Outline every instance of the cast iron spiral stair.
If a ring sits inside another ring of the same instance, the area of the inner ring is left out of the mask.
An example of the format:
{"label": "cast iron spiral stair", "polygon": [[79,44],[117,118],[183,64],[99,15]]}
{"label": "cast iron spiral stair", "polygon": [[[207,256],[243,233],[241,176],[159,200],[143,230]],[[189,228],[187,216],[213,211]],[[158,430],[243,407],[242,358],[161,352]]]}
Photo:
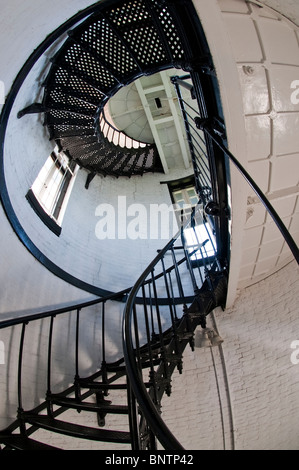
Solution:
{"label": "cast iron spiral stair", "polygon": [[[33,113],[43,113],[50,138],[72,159],[89,171],[90,180],[95,174],[121,176],[141,175],[148,171],[163,171],[155,146],[148,145],[129,148],[120,146],[109,140],[100,125],[106,105],[111,97],[122,87],[145,75],[175,67],[188,71],[200,73],[210,67],[210,57],[195,19],[195,11],[191,0],[112,0],[99,2],[93,13],[86,19],[69,31],[67,39],[52,59],[44,85],[44,95],[41,103],[35,103],[20,111],[18,117]],[[135,327],[134,338],[128,337],[128,330],[125,326],[126,336],[123,359],[112,365],[103,360],[100,370],[91,376],[83,378],[76,374],[72,387],[58,393],[52,393],[50,385],[47,390],[45,401],[36,408],[29,410],[23,409],[21,397],[21,371],[19,375],[19,405],[17,419],[13,425],[0,433],[0,443],[7,449],[31,449],[53,450],[53,447],[31,438],[32,434],[41,429],[74,437],[103,442],[111,442],[129,445],[134,449],[156,449],[155,435],[160,435],[149,422],[142,403],[132,390],[131,362],[128,358],[128,347],[134,343],[133,352],[137,376],[150,399],[149,413],[153,408],[160,414],[162,396],[172,394],[171,377],[176,367],[182,374],[184,348],[189,344],[193,348],[194,331],[199,324],[204,329],[206,316],[215,308],[225,304],[227,285],[226,271],[215,265],[208,265],[204,270],[205,279],[194,292],[189,309],[183,295],[179,294],[181,310],[178,315],[174,314],[174,306],[169,298],[163,299],[169,309],[171,326],[162,331],[158,296],[148,297],[144,291],[149,285],[155,291],[155,276],[150,280],[143,279],[141,285],[142,295],[137,306],[135,297],[126,311]],[[76,410],[80,413],[95,413],[97,425],[92,427],[60,419],[60,415],[69,410]],[[107,426],[111,415],[128,415],[129,429],[125,431]],[[140,345],[136,310],[141,307],[145,312],[146,340]],[[163,254],[159,254],[158,261],[162,263],[162,273],[159,277],[167,283],[169,274],[175,272],[179,286],[178,263],[165,272]],[[158,333],[150,328],[148,316],[149,304],[154,303],[158,320]],[[19,368],[22,369],[23,336],[28,322],[24,321],[21,340]],[[114,391],[123,394],[121,404],[110,399]],[[170,438],[169,445],[166,438],[165,448],[182,448]],[[198,102],[203,103],[199,83],[197,79]],[[189,254],[185,253],[184,264],[188,263]],[[173,249],[172,239],[166,251]],[[50,313],[53,322],[56,315]],[[215,104],[210,100],[209,107]],[[188,26],[181,24],[186,20]]]}
{"label": "cast iron spiral stair", "polygon": [[[60,434],[74,438],[98,442],[106,442],[127,446],[134,447],[132,429],[122,430],[111,429],[107,424],[111,415],[125,415],[130,421],[129,382],[125,360],[123,358],[113,363],[107,363],[103,361],[101,369],[90,377],[82,378],[76,375],[73,385],[60,393],[52,393],[49,389],[46,395],[46,400],[42,407],[27,411],[19,409],[18,418],[15,424],[16,430],[10,429],[0,432],[0,443],[4,450],[64,450],[50,445],[31,436],[40,429],[56,434]],[[183,366],[183,353],[188,344],[193,348],[194,332],[197,326],[206,327],[206,318],[213,309],[225,303],[227,284],[226,274],[216,270],[197,292],[194,301],[189,308],[185,307],[181,314],[168,329],[159,334],[152,333],[150,343],[138,345],[135,350],[139,370],[143,370],[145,379],[143,385],[147,390],[154,407],[161,413],[161,402],[164,394],[170,396],[172,392],[171,377],[176,367],[182,374]],[[156,445],[153,441],[142,409],[138,406],[139,421],[140,449],[155,449]],[[63,414],[71,409],[81,413],[93,413],[97,418],[97,425],[89,426],[79,424],[64,418]],[[118,395],[118,403],[114,404],[109,395],[116,391]],[[119,404],[120,398],[124,403]]]}
{"label": "cast iron spiral stair", "polygon": [[19,112],[19,118],[28,113],[43,112],[45,116],[44,123],[48,129],[51,140],[55,140],[61,150],[92,174],[123,176],[141,175],[147,172],[163,172],[162,165],[155,145],[139,143],[138,148],[125,148],[108,141],[100,126],[100,120],[105,106],[110,98],[122,87],[132,82],[139,77],[176,66],[181,68],[188,56],[182,45],[182,36],[180,30],[176,25],[176,18],[173,14],[174,4],[159,0],[131,0],[118,2],[99,2],[97,10],[78,26],[69,30],[67,39],[51,60],[51,67],[43,84],[44,92],[42,103],[35,103]]}

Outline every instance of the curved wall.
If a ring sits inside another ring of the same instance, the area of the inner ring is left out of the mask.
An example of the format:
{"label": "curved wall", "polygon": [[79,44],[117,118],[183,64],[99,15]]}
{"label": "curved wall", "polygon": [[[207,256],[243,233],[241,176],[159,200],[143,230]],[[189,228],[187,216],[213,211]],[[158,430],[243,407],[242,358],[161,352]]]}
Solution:
{"label": "curved wall", "polygon": [[[238,0],[217,0],[207,3],[201,0],[195,2],[210,47],[219,81],[230,150],[245,168],[266,195],[297,243],[299,239],[298,213],[299,209],[298,189],[299,185],[299,143],[297,130],[299,121],[299,102],[296,98],[299,73],[299,28],[284,16],[259,2]],[[238,290],[256,282],[279,269],[293,259],[292,255],[276,226],[253,191],[235,168],[231,164],[232,214],[231,260],[228,305],[232,305]],[[295,16],[290,1],[287,5],[283,3],[281,9],[286,13]],[[278,2],[263,2],[279,8]]]}
{"label": "curved wall", "polygon": [[163,412],[170,429],[180,437],[184,446],[189,449],[264,450],[299,450],[298,428],[299,408],[299,346],[298,329],[299,271],[296,261],[291,263],[266,279],[243,290],[236,301],[234,307],[223,312],[217,308],[215,315],[215,320],[220,334],[224,341],[220,349],[214,348],[195,349],[194,353],[187,350],[184,362],[183,376],[176,375],[173,380],[173,396],[163,399]]}
{"label": "curved wall", "polygon": [[[24,246],[14,232],[1,206],[0,212],[1,222],[1,239],[0,243],[1,259],[1,320],[16,316],[57,307],[72,303],[81,302],[92,299],[91,294],[75,287],[62,280],[48,271],[31,254]],[[89,6],[93,2],[77,0],[70,2],[66,0],[49,2],[38,0],[33,0],[25,4],[19,0],[14,0],[1,6],[1,29],[0,36],[1,46],[0,53],[1,63],[6,65],[1,69],[1,91],[0,110],[2,111],[5,98],[22,66],[35,49],[45,38],[50,33],[82,8]],[[41,161],[48,154],[49,144],[46,139],[43,139],[42,150],[38,155]],[[30,104],[32,99],[36,97],[37,89],[37,84],[33,84],[32,96],[26,96],[26,105]],[[14,134],[14,141],[18,143],[18,153],[25,151],[23,142],[18,140]],[[40,133],[39,137],[41,140],[43,129],[39,125]],[[38,170],[35,166],[31,170],[32,174]],[[40,69],[37,75],[40,76]]]}

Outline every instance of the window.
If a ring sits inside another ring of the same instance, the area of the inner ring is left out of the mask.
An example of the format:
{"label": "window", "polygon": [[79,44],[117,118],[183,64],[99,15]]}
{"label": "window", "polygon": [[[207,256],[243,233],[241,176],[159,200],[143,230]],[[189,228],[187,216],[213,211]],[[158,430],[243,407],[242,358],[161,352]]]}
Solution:
{"label": "window", "polygon": [[43,221],[56,235],[60,235],[61,231],[61,224],[74,180],[78,167],[75,162],[71,161],[63,152],[59,152],[56,147],[44,164],[26,197],[35,211]]}
{"label": "window", "polygon": [[175,210],[177,214],[177,219],[182,221],[182,215],[184,219],[190,215],[192,210],[197,204],[199,199],[194,186],[190,186],[183,189],[175,190],[172,193],[173,201],[175,206]]}
{"label": "window", "polygon": [[187,250],[191,254],[190,259],[194,265],[201,265],[207,260],[213,259],[215,257],[217,249],[215,236],[201,204],[195,187],[194,179],[190,179],[178,180],[169,184],[169,189],[179,225],[183,224],[184,225],[190,220],[190,216],[193,208],[196,207],[196,210],[194,218],[194,223],[187,228],[184,229],[184,236]]}
{"label": "window", "polygon": [[168,186],[177,219],[178,224],[180,225],[185,223],[190,215],[193,208],[198,204],[199,200],[195,187],[194,176],[170,182],[168,182]]}
{"label": "window", "polygon": [[189,253],[193,253],[191,254],[190,259],[193,263],[203,259],[209,259],[215,257],[216,253],[216,242],[215,237],[208,222],[205,219],[201,224],[193,226],[195,227],[184,230],[184,234],[187,247]]}

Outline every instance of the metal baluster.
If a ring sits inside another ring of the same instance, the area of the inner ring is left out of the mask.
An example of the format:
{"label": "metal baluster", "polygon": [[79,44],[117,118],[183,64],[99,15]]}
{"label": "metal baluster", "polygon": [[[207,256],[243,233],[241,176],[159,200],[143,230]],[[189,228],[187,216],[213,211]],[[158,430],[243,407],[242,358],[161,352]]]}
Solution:
{"label": "metal baluster", "polygon": [[184,251],[186,259],[188,269],[190,274],[191,280],[193,287],[194,292],[195,292],[199,289],[198,288],[194,273],[190,258],[190,256],[186,247],[186,241],[183,228],[181,230],[181,235],[183,246]]}
{"label": "metal baluster", "polygon": [[164,372],[164,376],[165,378],[168,382],[165,388],[165,390],[168,396],[170,395],[171,391],[171,386],[169,381],[170,377],[169,378],[168,364],[166,356],[166,350],[164,341],[162,325],[161,320],[160,308],[159,308],[157,291],[155,279],[154,274],[154,269],[153,271],[152,269],[151,274],[152,283],[153,287],[155,304],[157,321],[158,326],[159,338],[161,350],[161,359],[163,364]]}
{"label": "metal baluster", "polygon": [[[107,367],[106,358],[106,354],[105,335],[105,306],[106,302],[105,300],[102,304],[102,363],[101,367],[102,373],[102,379],[103,383],[108,383]],[[108,396],[109,393],[108,390],[104,390],[104,396]]]}
{"label": "metal baluster", "polygon": [[49,416],[52,417],[53,415],[53,409],[51,401],[51,368],[52,350],[53,332],[53,328],[54,320],[55,316],[51,316],[49,332],[48,347],[48,358],[47,379],[47,411]]}
{"label": "metal baluster", "polygon": [[134,325],[135,341],[135,345],[136,357],[140,372],[142,371],[141,359],[140,354],[139,332],[138,322],[137,318],[136,305],[137,304],[134,304],[133,309],[133,319]]}
{"label": "metal baluster", "polygon": [[79,376],[79,327],[80,313],[80,309],[77,309],[76,322],[76,330],[75,359],[76,364],[75,383],[75,395],[76,399],[80,401],[81,399],[81,391],[79,381],[80,377]]}
{"label": "metal baluster", "polygon": [[[200,252],[201,259],[206,273],[208,272],[207,263],[207,259],[208,255],[205,247],[206,241],[205,240],[202,244],[199,240],[198,235],[196,230],[195,221],[195,215],[193,212],[191,220],[191,225],[197,244],[198,248]],[[203,284],[203,280],[201,272],[199,267],[200,276]],[[205,258],[204,254],[202,250],[202,248],[203,246],[206,256]]]}
{"label": "metal baluster", "polygon": [[22,328],[20,340],[19,354],[18,369],[18,417],[20,421],[20,431],[22,434],[26,434],[26,428],[23,415],[24,409],[23,410],[22,395],[22,374],[23,356],[24,342],[26,325],[29,323],[27,323],[26,322],[22,324]]}
{"label": "metal baluster", "polygon": [[[179,84],[180,84],[185,87],[183,79],[178,82],[177,77],[172,77],[171,81],[172,81],[176,90],[177,95],[181,110],[187,136],[187,141],[188,141],[191,154],[191,158],[193,163],[193,167],[195,175],[195,183],[198,194],[200,189],[198,186],[200,170],[198,168],[196,164],[196,158],[194,150],[192,143],[192,136],[187,114],[181,92]],[[190,89],[191,94],[192,93],[192,89]]]}
{"label": "metal baluster", "polygon": [[148,349],[150,368],[149,376],[152,384],[153,396],[153,401],[155,405],[160,406],[160,403],[158,399],[157,388],[157,384],[155,378],[155,373],[153,355],[151,340],[150,325],[148,316],[147,301],[145,291],[145,287],[143,283],[142,288],[143,303],[144,309],[144,313],[146,332]]}
{"label": "metal baluster", "polygon": [[[174,248],[172,245],[171,249],[174,266],[176,278],[178,286],[179,294],[182,300],[186,299],[185,298],[184,292],[183,288],[179,271],[178,265],[175,254]],[[187,306],[185,302],[184,303],[184,309],[188,307]]]}
{"label": "metal baluster", "polygon": [[175,343],[175,351],[177,362],[177,367],[180,373],[182,373],[182,361],[181,352],[179,344],[176,325],[175,318],[173,311],[170,292],[167,277],[165,266],[164,257],[162,257],[161,260],[163,270],[163,274],[168,301],[169,308],[170,312],[172,326],[174,339]]}
{"label": "metal baluster", "polygon": [[174,297],[173,285],[172,283],[171,272],[168,272],[169,282],[171,293],[172,303],[173,307],[174,315],[176,321],[178,320],[176,307]]}
{"label": "metal baluster", "polygon": [[127,387],[127,397],[129,412],[128,414],[129,418],[129,424],[131,440],[131,447],[133,451],[136,450],[140,450],[140,443],[139,428],[138,417],[137,402],[130,385],[128,382]]}

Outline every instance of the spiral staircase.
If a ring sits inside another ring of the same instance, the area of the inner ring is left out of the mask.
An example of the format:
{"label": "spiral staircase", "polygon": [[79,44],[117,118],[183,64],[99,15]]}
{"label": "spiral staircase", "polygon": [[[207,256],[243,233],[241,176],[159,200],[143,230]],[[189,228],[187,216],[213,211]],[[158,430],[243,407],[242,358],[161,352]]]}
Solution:
{"label": "spiral staircase", "polygon": [[[1,323],[0,328],[11,328],[17,325],[21,328],[18,367],[18,407],[16,419],[8,428],[0,432],[0,446],[6,450],[61,450],[35,437],[40,429],[85,440],[123,444],[125,449],[152,450],[159,448],[183,450],[182,446],[162,420],[161,398],[172,393],[171,378],[176,368],[183,377],[183,353],[189,345],[193,350],[196,328],[207,329],[207,316],[217,307],[225,308],[229,268],[228,207],[226,189],[225,148],[218,144],[225,142],[225,131],[218,100],[212,61],[200,24],[191,1],[181,0],[112,0],[99,2],[64,25],[59,34],[67,33],[67,38],[51,60],[49,71],[43,85],[43,100],[19,111],[19,118],[32,113],[41,113],[50,138],[76,163],[87,171],[87,188],[94,176],[138,177],[147,172],[163,172],[163,165],[156,145],[137,141],[115,127],[105,114],[107,103],[121,88],[142,77],[173,68],[180,69],[187,73],[188,83],[181,76],[173,78],[185,123],[199,201],[198,205],[173,239],[160,252],[133,287],[88,303]],[[49,319],[48,344],[47,388],[44,401],[37,407],[25,410],[22,398],[26,334],[31,324]],[[52,392],[52,349],[55,320],[70,312],[76,318],[74,363],[75,373],[73,384],[66,389]],[[101,321],[101,365],[91,375],[83,376],[80,371],[80,335],[85,326],[81,314],[91,306],[96,307]],[[106,359],[106,321],[110,303],[117,301],[124,305],[123,330],[123,356],[113,363]],[[97,426],[90,427],[64,418],[69,410],[76,410],[78,414],[91,413],[96,417]],[[180,95],[180,87],[187,87],[194,102],[194,110],[187,110]],[[205,255],[205,245],[209,238],[208,226],[212,227],[216,247],[210,256]],[[122,423],[119,429],[110,429],[109,418],[118,414]],[[198,224],[206,229],[206,239],[198,241],[196,229]],[[196,240],[191,248],[186,238],[186,230],[192,230]],[[57,32],[48,40],[48,45],[59,37]],[[124,431],[124,419],[128,426]],[[202,150],[197,150],[196,141]]]}

